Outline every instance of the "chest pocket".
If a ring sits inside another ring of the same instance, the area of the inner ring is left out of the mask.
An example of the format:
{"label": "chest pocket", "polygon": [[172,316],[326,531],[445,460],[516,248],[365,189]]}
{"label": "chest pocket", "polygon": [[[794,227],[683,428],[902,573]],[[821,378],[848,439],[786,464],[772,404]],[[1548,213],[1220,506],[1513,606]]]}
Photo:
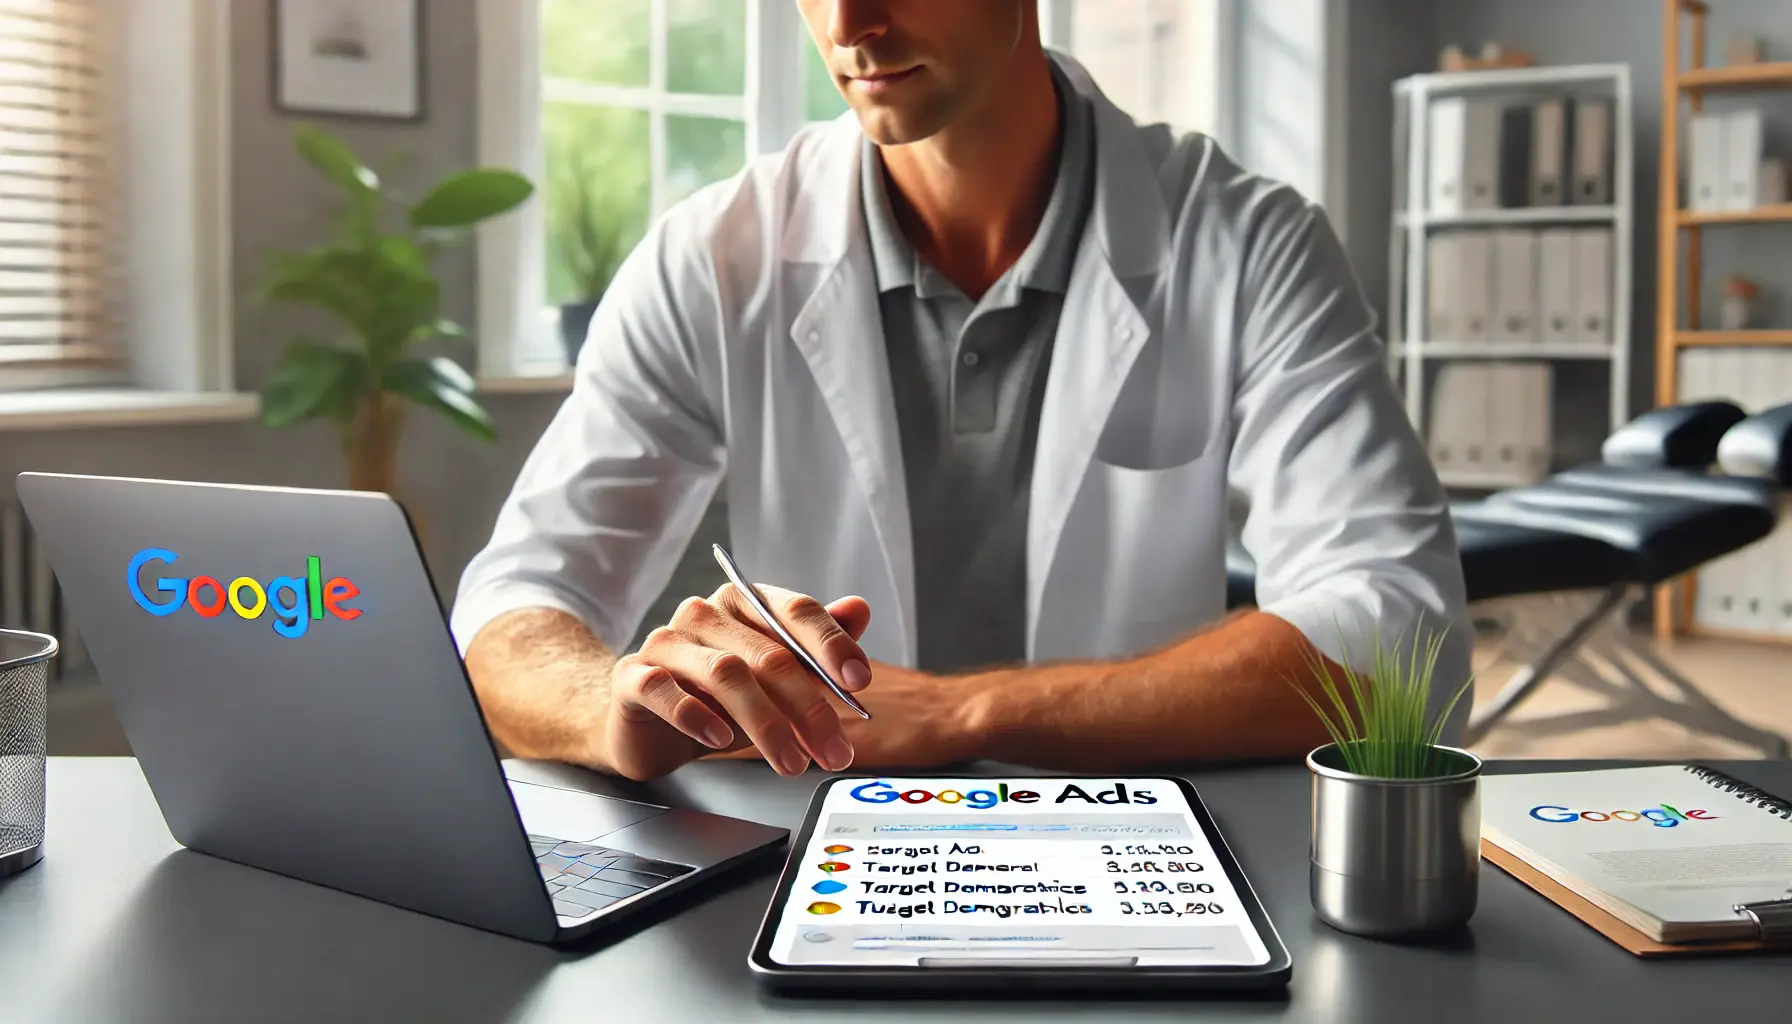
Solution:
{"label": "chest pocket", "polygon": [[1224,611],[1226,506],[1225,499],[1226,454],[1223,446],[1211,446],[1206,453],[1180,464],[1142,470],[1095,459],[1090,468],[1079,526],[1090,531],[1081,541],[1102,552],[1098,569],[1090,563],[1091,577],[1081,590],[1100,607],[1095,643],[1104,657],[1135,654],[1166,643],[1219,616]]}

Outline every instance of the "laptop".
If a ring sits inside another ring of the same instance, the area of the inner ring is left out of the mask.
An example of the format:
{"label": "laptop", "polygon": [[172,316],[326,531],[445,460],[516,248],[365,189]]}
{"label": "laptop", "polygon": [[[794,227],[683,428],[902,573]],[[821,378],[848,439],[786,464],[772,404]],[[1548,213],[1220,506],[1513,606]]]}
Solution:
{"label": "laptop", "polygon": [[172,836],[190,849],[486,930],[544,943],[575,939],[785,842],[787,829],[507,776],[484,721],[408,518],[397,502],[385,495],[25,472],[17,491]]}

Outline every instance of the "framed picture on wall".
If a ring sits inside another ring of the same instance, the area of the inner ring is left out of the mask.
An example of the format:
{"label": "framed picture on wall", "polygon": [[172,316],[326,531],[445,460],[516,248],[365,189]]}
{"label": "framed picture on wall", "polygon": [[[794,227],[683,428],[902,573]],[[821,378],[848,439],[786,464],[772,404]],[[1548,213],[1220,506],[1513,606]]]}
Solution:
{"label": "framed picture on wall", "polygon": [[275,107],[282,112],[398,120],[421,120],[423,113],[422,0],[273,0],[273,67]]}

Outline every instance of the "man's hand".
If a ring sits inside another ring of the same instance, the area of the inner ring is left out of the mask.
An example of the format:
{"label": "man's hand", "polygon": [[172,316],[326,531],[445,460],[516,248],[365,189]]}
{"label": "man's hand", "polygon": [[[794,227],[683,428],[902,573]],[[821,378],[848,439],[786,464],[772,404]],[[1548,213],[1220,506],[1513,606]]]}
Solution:
{"label": "man's hand", "polygon": [[[730,583],[706,599],[690,598],[681,604],[670,623],[651,632],[637,652],[617,661],[611,676],[604,746],[611,766],[621,774],[636,779],[658,777],[707,752],[755,748],[781,775],[801,775],[811,758],[827,770],[840,771],[853,764],[855,751],[827,690],[774,635]],[[849,691],[863,691],[872,678],[868,659],[857,642],[869,624],[870,608],[861,598],[848,597],[825,606],[813,598],[772,587],[760,587],[769,605],[796,639]]]}
{"label": "man's hand", "polygon": [[870,769],[929,769],[978,759],[984,753],[978,749],[970,699],[981,681],[976,677],[944,677],[877,662],[873,669],[878,686],[860,700],[874,717],[867,721],[836,702],[846,735],[856,750],[855,766]]}
{"label": "man's hand", "polygon": [[[982,690],[982,677],[943,677],[879,662],[871,668],[878,685],[858,698],[873,716],[867,721],[836,700],[832,702],[847,737],[855,751],[853,766],[866,769],[928,769],[976,760],[984,756],[978,742],[978,726],[972,698]],[[716,755],[731,759],[758,756],[750,747]]]}

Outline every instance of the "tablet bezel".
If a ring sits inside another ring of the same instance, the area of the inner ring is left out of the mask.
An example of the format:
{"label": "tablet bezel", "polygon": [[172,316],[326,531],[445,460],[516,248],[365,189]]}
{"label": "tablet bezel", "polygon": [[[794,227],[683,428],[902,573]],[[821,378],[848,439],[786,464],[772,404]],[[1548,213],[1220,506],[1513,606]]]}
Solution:
{"label": "tablet bezel", "polygon": [[948,989],[961,992],[971,989],[1179,991],[1276,989],[1288,985],[1293,964],[1278,932],[1194,786],[1185,779],[1168,775],[1032,776],[1000,777],[1004,782],[1045,784],[1064,779],[1094,777],[1127,781],[1163,779],[1175,783],[1213,847],[1214,853],[1270,956],[1262,965],[1168,965],[1101,968],[1052,966],[923,968],[918,966],[786,965],[774,961],[770,954],[779,925],[831,788],[880,778],[959,779],[961,775],[903,773],[886,776],[862,775],[834,777],[817,786],[799,832],[789,844],[787,859],[749,954],[749,968],[765,983],[779,989]]}

